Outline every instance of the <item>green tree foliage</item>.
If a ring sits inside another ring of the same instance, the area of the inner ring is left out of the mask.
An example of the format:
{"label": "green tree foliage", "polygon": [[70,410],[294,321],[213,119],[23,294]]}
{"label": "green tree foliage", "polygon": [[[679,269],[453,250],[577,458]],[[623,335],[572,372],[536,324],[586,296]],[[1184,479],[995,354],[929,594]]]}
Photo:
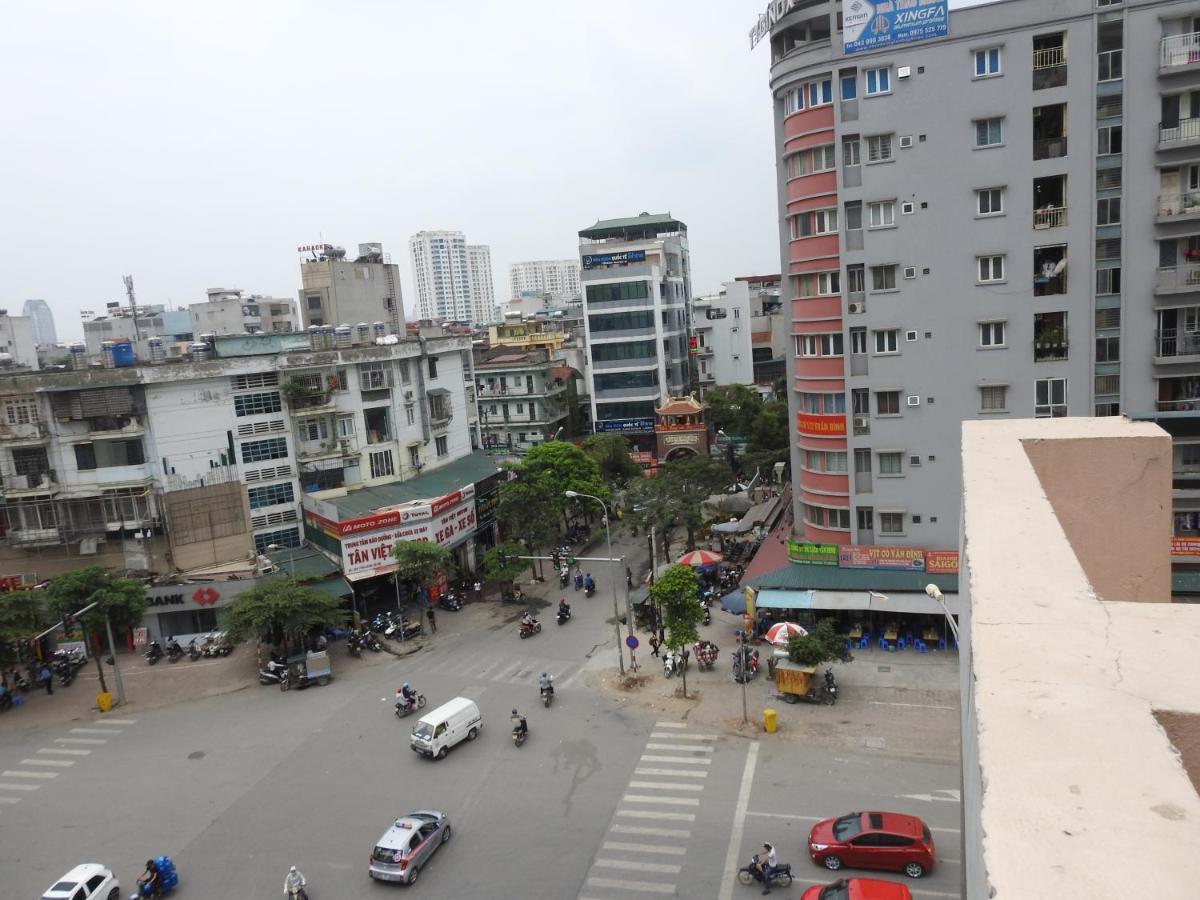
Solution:
{"label": "green tree foliage", "polygon": [[521,544],[513,542],[508,542],[488,549],[483,558],[483,570],[489,579],[505,584],[511,589],[515,581],[525,569],[530,567],[530,562],[517,557],[531,555],[529,549]]}
{"label": "green tree foliage", "polygon": [[82,623],[90,632],[104,630],[106,614],[115,628],[132,628],[139,624],[148,604],[144,585],[138,580],[116,577],[109,571],[99,566],[89,566],[52,578],[46,589],[49,607],[56,618],[65,617],[94,602],[100,605],[82,617]]}
{"label": "green tree foliage", "polygon": [[20,660],[19,643],[28,640],[49,626],[53,620],[46,604],[46,595],[44,591],[18,590],[0,593],[0,665],[10,665]]}
{"label": "green tree foliage", "polygon": [[553,543],[558,533],[560,516],[556,498],[551,495],[551,485],[541,483],[530,476],[523,480],[519,477],[501,484],[497,516],[504,532],[509,538],[518,538],[530,548],[543,548]]}
{"label": "green tree foliage", "polygon": [[221,626],[230,641],[262,640],[273,645],[280,644],[290,648],[302,645],[303,639],[312,629],[343,625],[350,615],[341,606],[340,599],[322,591],[300,585],[290,578],[271,578],[239,595],[230,603],[218,611]]}
{"label": "green tree foliage", "polygon": [[630,457],[630,443],[624,435],[607,433],[597,433],[586,438],[582,443],[582,450],[597,463],[601,478],[609,485],[625,485],[630,479],[642,476],[642,468]]}
{"label": "green tree foliage", "polygon": [[708,405],[707,420],[714,433],[722,430],[728,434],[748,437],[762,404],[760,396],[753,388],[740,384],[733,384],[714,388],[705,394],[705,401]]}
{"label": "green tree foliage", "polygon": [[444,572],[448,579],[451,575],[452,559],[449,551],[437,544],[426,541],[398,541],[392,548],[391,555],[397,562],[397,567],[394,577],[409,590],[411,596],[415,596],[432,581],[437,572]]}
{"label": "green tree foliage", "polygon": [[845,649],[845,639],[837,634],[833,619],[823,619],[810,629],[807,636],[797,636],[790,639],[787,646],[788,657],[792,662],[806,666],[818,666],[824,663],[834,661],[849,662],[854,658],[849,650]]}
{"label": "green tree foliage", "polygon": [[783,400],[772,400],[761,403],[748,434],[748,449],[753,452],[767,452],[786,453],[789,446],[789,420],[787,403]]}
{"label": "green tree foliage", "polygon": [[[699,601],[699,581],[695,572],[690,566],[674,565],[664,571],[649,588],[650,599],[662,608],[666,645],[677,652],[695,643],[699,638],[697,628],[703,617],[703,609]],[[683,692],[686,697],[686,668],[683,672]]]}

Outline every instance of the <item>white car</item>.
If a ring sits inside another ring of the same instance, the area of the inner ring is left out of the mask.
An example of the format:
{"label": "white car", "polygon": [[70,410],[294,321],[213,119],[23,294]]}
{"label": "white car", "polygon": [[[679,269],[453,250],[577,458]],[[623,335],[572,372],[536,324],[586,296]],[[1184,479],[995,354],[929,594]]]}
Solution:
{"label": "white car", "polygon": [[118,880],[108,868],[99,864],[89,863],[76,866],[63,876],[43,894],[42,900],[110,900],[120,900],[120,888]]}

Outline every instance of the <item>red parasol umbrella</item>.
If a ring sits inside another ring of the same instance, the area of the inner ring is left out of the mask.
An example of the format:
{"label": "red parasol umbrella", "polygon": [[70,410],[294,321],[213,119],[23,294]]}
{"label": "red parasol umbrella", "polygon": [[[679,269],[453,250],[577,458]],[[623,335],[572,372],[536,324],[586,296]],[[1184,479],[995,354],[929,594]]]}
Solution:
{"label": "red parasol umbrella", "polygon": [[789,622],[781,622],[770,627],[765,636],[768,642],[777,646],[786,646],[791,637],[802,636],[807,636],[808,632],[802,627],[795,623]]}
{"label": "red parasol umbrella", "polygon": [[678,564],[696,567],[711,565],[720,562],[723,558],[721,554],[707,550],[697,550],[683,554],[677,561]]}

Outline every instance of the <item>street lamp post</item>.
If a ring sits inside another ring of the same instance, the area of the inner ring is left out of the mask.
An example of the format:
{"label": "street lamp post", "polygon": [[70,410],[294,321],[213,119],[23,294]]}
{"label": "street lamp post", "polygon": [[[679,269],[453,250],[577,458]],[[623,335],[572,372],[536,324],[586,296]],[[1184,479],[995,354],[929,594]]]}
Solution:
{"label": "street lamp post", "polygon": [[957,626],[945,603],[944,596],[939,588],[934,583],[926,584],[925,591],[927,595],[941,606],[949,629],[953,635],[956,645],[959,641],[959,634]]}
{"label": "street lamp post", "polygon": [[[603,510],[610,566],[616,561],[613,554],[608,512],[608,506],[598,497],[567,489],[564,494],[569,498],[584,498],[592,500],[600,504]],[[614,575],[612,579],[612,597],[614,613],[614,627],[617,641],[618,661],[620,673],[624,675],[625,671],[624,658],[621,648],[621,635],[617,588],[617,579]],[[632,630],[632,622],[628,623]]]}
{"label": "street lamp post", "polygon": [[[288,577],[294,580],[294,553],[293,549],[289,547],[288,549]],[[286,549],[278,545],[273,543],[266,546],[266,550],[273,552],[277,552],[282,549]]]}

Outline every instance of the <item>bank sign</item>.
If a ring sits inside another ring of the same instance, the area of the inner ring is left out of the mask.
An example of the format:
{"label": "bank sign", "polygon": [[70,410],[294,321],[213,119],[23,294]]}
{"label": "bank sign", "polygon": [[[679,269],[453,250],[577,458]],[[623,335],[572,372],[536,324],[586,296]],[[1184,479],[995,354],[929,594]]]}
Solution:
{"label": "bank sign", "polygon": [[843,50],[846,55],[884,48],[890,46],[946,36],[948,32],[948,0],[856,0],[848,0],[843,6]]}

